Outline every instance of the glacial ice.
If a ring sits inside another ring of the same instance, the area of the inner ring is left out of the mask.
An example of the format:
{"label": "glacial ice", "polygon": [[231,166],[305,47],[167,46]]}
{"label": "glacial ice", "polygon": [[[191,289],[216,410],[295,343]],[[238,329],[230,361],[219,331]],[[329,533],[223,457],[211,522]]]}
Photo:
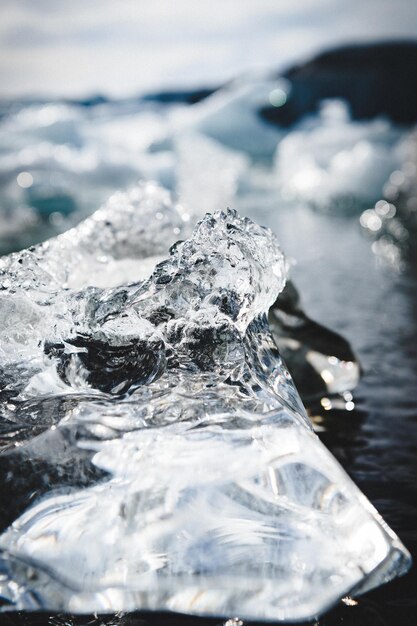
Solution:
{"label": "glacial ice", "polygon": [[396,169],[401,160],[400,141],[403,133],[387,121],[382,119],[356,122],[351,120],[346,102],[334,100],[323,103],[319,115],[306,118],[278,144],[275,156],[275,165],[279,184],[286,194],[310,203],[321,209],[333,210],[338,206],[348,213],[364,204],[376,201],[382,192],[385,183],[392,171]]}
{"label": "glacial ice", "polygon": [[56,239],[0,259],[0,362],[1,396],[0,457],[6,506],[1,511],[0,560],[0,593],[5,611],[42,609],[79,613],[145,609],[275,621],[302,620],[319,614],[348,593],[361,593],[407,571],[411,559],[407,551],[314,433],[290,375],[274,342],[265,316],[286,284],[286,261],[272,232],[230,210],[205,215],[192,230],[190,217],[165,191],[150,183],[116,195],[92,217]]}
{"label": "glacial ice", "polygon": [[203,134],[232,149],[250,156],[255,159],[264,159],[272,156],[279,141],[284,134],[282,130],[264,121],[258,114],[258,110],[268,104],[271,94],[276,88],[285,87],[286,81],[282,79],[272,79],[268,74],[264,75],[243,76],[225,85],[196,105],[190,110],[176,112],[173,118],[173,124],[178,133],[188,132],[192,131]]}

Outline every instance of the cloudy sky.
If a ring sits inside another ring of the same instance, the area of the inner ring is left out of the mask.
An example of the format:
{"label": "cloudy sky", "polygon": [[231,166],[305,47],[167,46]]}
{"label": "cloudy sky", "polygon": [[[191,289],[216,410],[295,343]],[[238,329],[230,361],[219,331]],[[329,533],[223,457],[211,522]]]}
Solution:
{"label": "cloudy sky", "polygon": [[255,67],[276,68],[335,44],[368,40],[417,37],[417,2],[412,0],[131,0],[0,0],[0,96],[40,94],[76,96],[97,93],[121,96],[164,87],[215,84]]}

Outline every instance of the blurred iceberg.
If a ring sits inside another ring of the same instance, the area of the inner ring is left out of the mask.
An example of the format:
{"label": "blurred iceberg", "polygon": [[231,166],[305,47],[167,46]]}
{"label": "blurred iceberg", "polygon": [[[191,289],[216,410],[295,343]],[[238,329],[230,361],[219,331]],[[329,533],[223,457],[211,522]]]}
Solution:
{"label": "blurred iceberg", "polygon": [[284,135],[282,130],[269,124],[259,116],[258,111],[266,104],[270,102],[271,94],[278,89],[283,92],[288,88],[286,81],[265,76],[245,76],[238,80],[232,81],[189,110],[180,113],[176,119],[176,123],[179,130],[190,127],[197,131],[206,135],[231,148],[245,153],[256,159],[265,159],[271,157],[279,140]]}
{"label": "blurred iceberg", "polygon": [[346,213],[357,212],[363,205],[374,201],[381,195],[385,182],[401,161],[400,143],[403,133],[388,122],[381,119],[357,122],[351,121],[347,105],[342,101],[328,101],[322,105],[320,113],[303,121],[279,143],[275,157],[276,172],[279,184],[285,194],[308,202],[318,208],[330,211],[338,210]]}

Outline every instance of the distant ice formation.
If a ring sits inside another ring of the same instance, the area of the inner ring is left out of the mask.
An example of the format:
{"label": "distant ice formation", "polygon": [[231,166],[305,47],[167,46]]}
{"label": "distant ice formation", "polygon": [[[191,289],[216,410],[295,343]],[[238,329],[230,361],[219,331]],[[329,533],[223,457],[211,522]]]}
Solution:
{"label": "distant ice formation", "polygon": [[276,171],[279,183],[285,194],[293,196],[299,200],[306,201],[317,207],[331,212],[338,209],[347,213],[358,212],[362,206],[375,201],[381,194],[385,183],[391,174],[397,167],[401,160],[400,143],[402,132],[391,125],[387,120],[377,120],[355,122],[350,119],[347,107],[343,101],[330,101],[323,104],[320,114],[316,117],[306,118],[279,143],[275,157]]}

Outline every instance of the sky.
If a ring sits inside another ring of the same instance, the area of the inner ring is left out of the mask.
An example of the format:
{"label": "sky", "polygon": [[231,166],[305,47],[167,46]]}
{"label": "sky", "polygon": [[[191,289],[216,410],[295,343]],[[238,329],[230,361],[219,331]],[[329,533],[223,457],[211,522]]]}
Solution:
{"label": "sky", "polygon": [[387,39],[417,39],[417,0],[57,0],[0,0],[0,97],[11,97],[37,95],[78,97],[99,93],[115,97],[122,97],[165,88],[216,85],[239,74],[259,68],[272,69],[283,67],[319,51],[339,44]]}

